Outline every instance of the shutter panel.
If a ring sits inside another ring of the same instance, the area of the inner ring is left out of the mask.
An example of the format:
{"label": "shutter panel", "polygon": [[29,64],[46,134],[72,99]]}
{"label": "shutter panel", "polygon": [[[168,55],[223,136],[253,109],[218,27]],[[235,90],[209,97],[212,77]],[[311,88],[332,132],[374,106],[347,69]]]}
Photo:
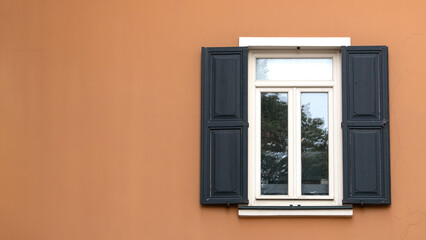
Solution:
{"label": "shutter panel", "polygon": [[361,204],[390,204],[390,159],[389,126],[388,73],[388,51],[386,46],[354,46],[350,47],[342,47],[342,85],[343,111],[342,115],[343,145],[344,203]]}
{"label": "shutter panel", "polygon": [[247,192],[247,164],[248,152],[247,148],[248,140],[248,109],[247,90],[248,58],[248,48],[228,47],[224,48],[202,48],[202,111],[201,124],[201,204],[228,204],[248,203]]}

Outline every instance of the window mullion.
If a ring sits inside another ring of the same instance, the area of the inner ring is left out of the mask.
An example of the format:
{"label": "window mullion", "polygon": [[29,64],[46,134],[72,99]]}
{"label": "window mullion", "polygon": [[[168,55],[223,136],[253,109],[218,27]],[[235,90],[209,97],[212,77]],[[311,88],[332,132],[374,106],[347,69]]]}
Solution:
{"label": "window mullion", "polygon": [[294,128],[295,156],[294,160],[296,168],[295,171],[295,178],[296,198],[300,198],[301,194],[301,140],[300,142],[301,136],[301,110],[300,89],[294,88],[295,94],[294,99],[295,97],[295,107],[294,122],[296,123]]}

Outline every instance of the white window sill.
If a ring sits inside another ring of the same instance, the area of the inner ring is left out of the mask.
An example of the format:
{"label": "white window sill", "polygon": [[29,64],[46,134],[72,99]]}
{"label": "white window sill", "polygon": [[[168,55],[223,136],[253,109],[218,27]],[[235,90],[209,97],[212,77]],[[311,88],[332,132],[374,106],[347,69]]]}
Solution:
{"label": "white window sill", "polygon": [[287,216],[289,217],[294,216],[313,216],[336,217],[351,217],[353,214],[353,210],[351,205],[346,205],[344,206],[315,206],[291,207],[255,206],[239,206],[238,213],[240,217],[252,217],[261,216],[265,217],[272,216],[270,217]]}

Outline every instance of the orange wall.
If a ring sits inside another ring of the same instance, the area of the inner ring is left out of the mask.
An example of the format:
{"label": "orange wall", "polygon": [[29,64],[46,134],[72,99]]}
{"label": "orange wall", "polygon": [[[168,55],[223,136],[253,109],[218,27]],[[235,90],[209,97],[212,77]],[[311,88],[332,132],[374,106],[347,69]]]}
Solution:
{"label": "orange wall", "polygon": [[[333,0],[322,1],[296,0],[166,0],[61,0],[0,0],[0,240],[98,239],[357,239],[426,239],[426,106],[426,2],[422,0],[361,0],[355,1]],[[200,127],[200,46],[236,46],[240,36],[305,36],[351,37],[353,45],[385,44],[389,46],[390,66],[390,112],[392,187],[392,205],[388,207],[373,207],[355,208],[353,218],[238,218],[236,207],[202,207],[199,203]]]}

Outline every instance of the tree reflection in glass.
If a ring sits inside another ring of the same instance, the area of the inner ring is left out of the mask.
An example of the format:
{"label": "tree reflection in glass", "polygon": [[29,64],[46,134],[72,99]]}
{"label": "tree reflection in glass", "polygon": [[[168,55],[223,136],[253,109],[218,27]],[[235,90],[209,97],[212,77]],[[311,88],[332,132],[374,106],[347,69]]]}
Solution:
{"label": "tree reflection in glass", "polygon": [[288,104],[287,93],[261,93],[261,195],[288,195]]}
{"label": "tree reflection in glass", "polygon": [[301,131],[301,141],[302,175],[302,195],[329,195],[328,174],[328,93],[301,93],[301,104],[302,102],[301,117],[302,122]]}

